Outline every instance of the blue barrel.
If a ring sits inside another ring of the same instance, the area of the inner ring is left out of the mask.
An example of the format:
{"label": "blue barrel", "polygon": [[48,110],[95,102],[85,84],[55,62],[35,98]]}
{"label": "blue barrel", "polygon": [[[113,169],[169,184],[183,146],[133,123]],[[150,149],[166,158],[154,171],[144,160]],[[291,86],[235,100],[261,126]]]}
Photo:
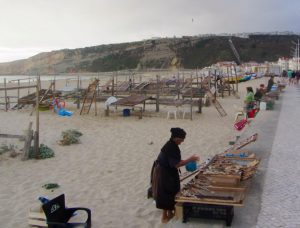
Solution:
{"label": "blue barrel", "polygon": [[123,116],[125,117],[130,116],[130,109],[123,109]]}

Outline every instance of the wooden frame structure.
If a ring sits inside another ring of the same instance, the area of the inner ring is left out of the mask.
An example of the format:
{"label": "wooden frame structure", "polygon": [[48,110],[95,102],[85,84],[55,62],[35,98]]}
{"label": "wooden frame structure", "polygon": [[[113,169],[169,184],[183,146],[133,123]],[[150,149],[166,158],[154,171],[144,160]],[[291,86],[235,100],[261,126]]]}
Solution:
{"label": "wooden frame structure", "polygon": [[[23,151],[24,152],[22,160],[27,160],[29,155],[29,151],[31,144],[33,138],[34,142],[34,157],[38,159],[39,153],[39,106],[40,102],[39,98],[40,84],[40,78],[38,75],[36,85],[24,86],[11,87],[7,88],[5,82],[4,84],[4,88],[0,88],[0,91],[5,91],[5,96],[7,96],[7,90],[18,90],[18,95],[20,89],[32,88],[36,88],[36,102],[35,106],[36,118],[36,129],[34,133],[32,129],[32,122],[30,122],[27,132],[28,133],[24,136],[20,135],[16,135],[2,134],[0,136],[8,138],[24,138],[25,140]],[[6,79],[3,81],[6,82]]]}

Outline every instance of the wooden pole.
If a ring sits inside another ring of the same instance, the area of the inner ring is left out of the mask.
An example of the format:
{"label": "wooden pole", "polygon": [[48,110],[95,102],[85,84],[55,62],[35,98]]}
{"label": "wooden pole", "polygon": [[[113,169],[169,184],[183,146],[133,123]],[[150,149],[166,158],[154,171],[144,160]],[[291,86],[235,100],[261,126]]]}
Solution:
{"label": "wooden pole", "polygon": [[30,86],[30,77],[29,79],[29,83],[28,92],[28,96],[30,93],[30,88],[29,90]]}
{"label": "wooden pole", "polygon": [[115,82],[115,86],[116,90],[115,88],[115,93],[114,93],[116,97],[118,94],[118,71],[116,71]]}
{"label": "wooden pole", "polygon": [[34,143],[35,141],[35,146],[34,148],[35,152],[35,156],[33,157],[38,158],[39,154],[39,98],[40,82],[40,76],[38,76],[37,80],[36,97],[36,126],[35,139]]}
{"label": "wooden pole", "polygon": [[198,113],[202,113],[202,98],[199,98],[198,103]]}
{"label": "wooden pole", "polygon": [[[53,83],[53,92],[56,90],[56,76],[54,76]],[[55,93],[53,93],[53,94],[54,94]]]}
{"label": "wooden pole", "polygon": [[4,78],[4,84],[5,98],[5,109],[6,113],[8,110],[7,105],[8,107],[7,100],[7,95],[6,82],[6,78]]}
{"label": "wooden pole", "polygon": [[220,71],[219,74],[219,80],[221,91],[221,95],[223,99],[224,97],[224,87],[223,80],[223,76],[220,75]]}
{"label": "wooden pole", "polygon": [[209,68],[208,82],[208,88],[210,91],[211,85],[211,71]]}
{"label": "wooden pole", "polygon": [[159,104],[160,90],[160,84],[159,75],[156,75],[157,81],[157,89],[156,93],[157,91],[156,96],[156,112],[159,112]]}
{"label": "wooden pole", "polygon": [[198,68],[196,68],[196,75],[197,87],[198,89],[199,85],[198,72]]}
{"label": "wooden pole", "polygon": [[95,116],[97,116],[97,94],[99,91],[99,79],[95,80],[97,81],[97,85],[96,90],[94,93],[94,99],[93,97],[95,104]]}
{"label": "wooden pole", "polygon": [[236,92],[238,92],[238,82],[236,69],[234,66],[235,77],[236,79]]}
{"label": "wooden pole", "polygon": [[97,96],[99,96],[101,91],[100,90],[100,80],[99,71],[98,73],[98,77],[97,78],[98,82],[97,91]]}
{"label": "wooden pole", "polygon": [[112,96],[114,96],[114,74],[112,77]]}
{"label": "wooden pole", "polygon": [[191,103],[190,108],[190,113],[191,113],[190,118],[191,122],[193,120],[193,116],[192,112],[193,108],[192,109],[193,105],[193,98],[192,100],[193,96],[193,92],[192,88],[193,90],[192,83],[192,73],[190,78],[191,82],[191,87],[190,85],[191,89],[191,92],[190,97],[191,95],[190,100]]}
{"label": "wooden pole", "polygon": [[201,75],[200,73],[200,87],[202,90],[202,85],[203,77],[205,77],[205,75]]}
{"label": "wooden pole", "polygon": [[23,161],[28,159],[29,155],[29,152],[31,144],[33,133],[32,128],[31,130],[32,126],[32,122],[30,122],[29,125],[27,132],[27,134],[25,136],[25,140],[23,150],[23,157],[22,159]]}
{"label": "wooden pole", "polygon": [[94,96],[95,108],[95,116],[97,116],[97,101],[96,96],[97,98],[96,94],[96,92]]}
{"label": "wooden pole", "polygon": [[80,84],[79,79],[79,75],[77,78],[77,100],[76,101],[77,105],[77,109],[80,109],[80,104],[79,89],[79,82]]}
{"label": "wooden pole", "polygon": [[[18,99],[17,97],[18,100],[17,101],[17,106],[19,109],[19,103],[20,93],[20,89],[18,88],[17,95]],[[18,78],[18,86],[19,88],[20,86],[20,81]]]}
{"label": "wooden pole", "polygon": [[176,87],[177,95],[177,99],[181,98],[178,96],[180,96],[179,92],[180,94],[179,90],[180,92],[180,76],[178,71],[177,78]]}
{"label": "wooden pole", "polygon": [[231,85],[229,79],[229,70],[227,66],[227,78],[229,93],[229,97],[231,94]]}
{"label": "wooden pole", "polygon": [[217,89],[217,82],[216,69],[214,73],[215,73],[215,79],[214,84],[215,90],[214,97],[216,101]]}

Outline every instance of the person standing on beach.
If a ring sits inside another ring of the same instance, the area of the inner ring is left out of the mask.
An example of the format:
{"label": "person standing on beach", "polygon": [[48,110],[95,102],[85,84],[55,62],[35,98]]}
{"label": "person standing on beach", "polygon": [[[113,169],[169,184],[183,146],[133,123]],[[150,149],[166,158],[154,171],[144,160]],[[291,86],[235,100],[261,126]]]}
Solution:
{"label": "person standing on beach", "polygon": [[165,144],[162,148],[159,154],[155,163],[153,175],[152,180],[152,184],[153,196],[156,202],[156,207],[163,210],[161,220],[162,223],[166,223],[174,216],[175,204],[175,196],[180,190],[180,184],[179,173],[178,168],[187,164],[192,161],[198,161],[199,157],[195,155],[190,156],[188,159],[184,160],[181,159],[181,152],[178,146],[185,140],[186,133],[183,129],[179,128],[171,128],[171,137]]}
{"label": "person standing on beach", "polygon": [[248,87],[246,88],[247,92],[244,102],[245,104],[245,110],[247,113],[253,109],[254,105],[254,100],[255,102],[254,96],[253,89],[252,87]]}
{"label": "person standing on beach", "polygon": [[292,70],[288,70],[287,74],[288,76],[289,85],[293,84],[292,83],[292,77],[293,71]]}
{"label": "person standing on beach", "polygon": [[270,92],[272,87],[274,84],[274,76],[271,76],[269,80],[268,79],[267,92]]}
{"label": "person standing on beach", "polygon": [[298,85],[299,85],[300,75],[300,71],[298,71],[300,70],[296,71],[295,77],[296,79],[295,84]]}

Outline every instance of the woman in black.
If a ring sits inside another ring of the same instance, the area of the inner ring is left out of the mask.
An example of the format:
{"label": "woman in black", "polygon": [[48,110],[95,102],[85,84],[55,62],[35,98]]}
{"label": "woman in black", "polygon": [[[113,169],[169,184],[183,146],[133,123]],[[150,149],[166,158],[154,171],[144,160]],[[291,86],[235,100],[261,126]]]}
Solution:
{"label": "woman in black", "polygon": [[181,160],[181,152],[178,146],[185,140],[186,133],[183,129],[179,128],[171,128],[171,137],[162,148],[160,153],[158,156],[154,170],[153,181],[152,180],[153,195],[156,202],[156,207],[163,210],[162,215],[161,221],[164,223],[168,222],[174,215],[175,196],[180,190],[180,181],[179,177],[178,168],[185,165],[190,162],[199,160],[199,156],[193,155],[185,160]]}

